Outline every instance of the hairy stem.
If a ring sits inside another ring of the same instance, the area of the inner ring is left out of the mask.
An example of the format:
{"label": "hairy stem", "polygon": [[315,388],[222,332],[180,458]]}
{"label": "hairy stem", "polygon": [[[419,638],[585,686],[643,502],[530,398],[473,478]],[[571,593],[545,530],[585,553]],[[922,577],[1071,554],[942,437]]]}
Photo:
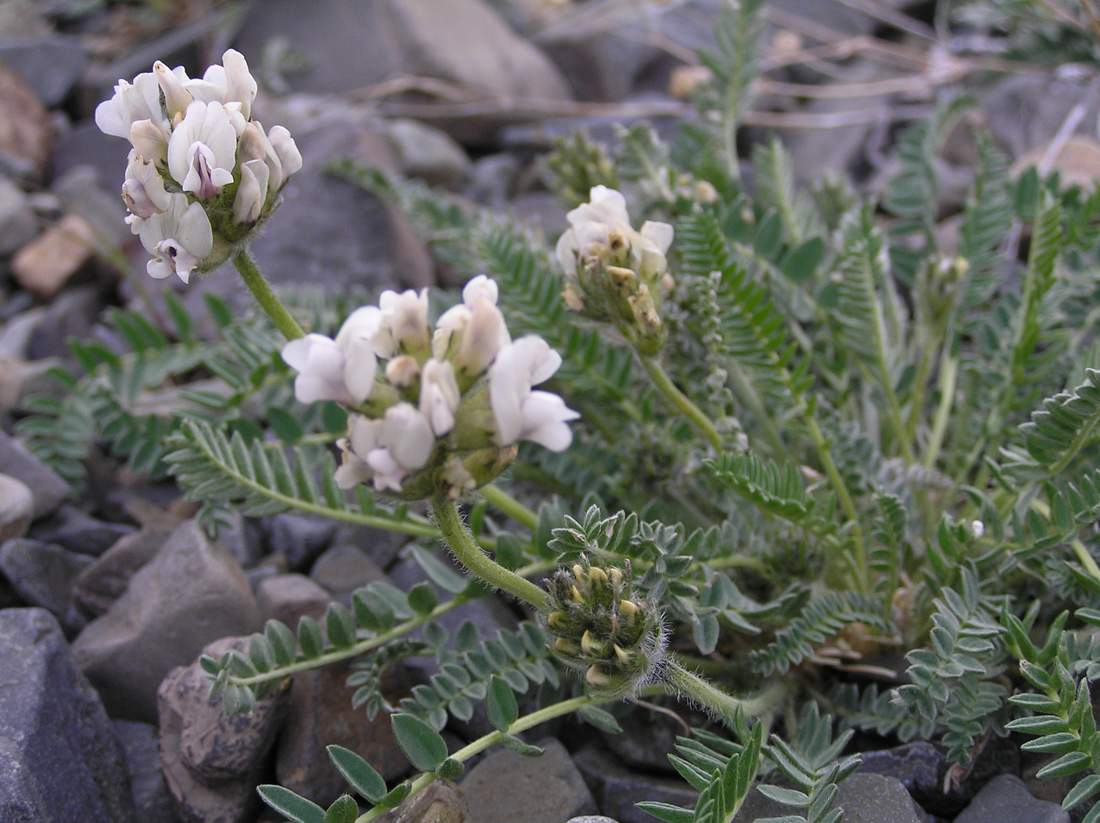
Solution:
{"label": "hairy stem", "polygon": [[639,354],[639,358],[655,386],[668,401],[700,430],[716,450],[722,450],[722,439],[717,429],[707,415],[676,387],[674,383],[655,358],[645,356]]}
{"label": "hairy stem", "polygon": [[538,522],[538,516],[536,512],[524,505],[506,492],[493,484],[480,487],[479,492],[489,504],[504,514],[530,530],[534,530]]}
{"label": "hairy stem", "polygon": [[244,282],[262,309],[286,338],[292,340],[304,336],[304,331],[277,297],[260,271],[248,250],[243,248],[233,256],[233,262]]}
{"label": "hairy stem", "polygon": [[465,569],[491,586],[507,592],[538,610],[546,610],[549,606],[549,597],[545,591],[516,573],[505,568],[491,559],[474,540],[464,523],[453,501],[441,494],[433,500],[433,513],[444,540]]}
{"label": "hairy stem", "polygon": [[757,716],[770,714],[779,706],[785,690],[781,685],[773,685],[754,697],[745,699],[734,697],[705,679],[685,668],[674,655],[669,659],[662,672],[662,678],[672,692],[684,699],[697,703],[717,716],[733,731],[738,715]]}

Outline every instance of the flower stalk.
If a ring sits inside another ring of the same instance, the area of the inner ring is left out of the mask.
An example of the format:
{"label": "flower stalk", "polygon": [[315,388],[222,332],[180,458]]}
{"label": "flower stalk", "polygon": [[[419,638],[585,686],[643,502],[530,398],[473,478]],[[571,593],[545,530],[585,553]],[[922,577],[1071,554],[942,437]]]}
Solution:
{"label": "flower stalk", "polygon": [[639,359],[656,387],[669,403],[686,417],[697,427],[716,450],[722,450],[722,439],[716,427],[706,414],[677,387],[657,360],[639,353]]}
{"label": "flower stalk", "polygon": [[545,591],[516,573],[505,568],[491,559],[474,540],[463,521],[453,500],[443,494],[433,499],[433,513],[444,540],[460,563],[467,571],[493,587],[506,592],[540,611],[544,611],[550,606],[550,597]]}
{"label": "flower stalk", "polygon": [[249,251],[243,247],[233,257],[233,262],[245,284],[259,305],[288,341],[304,337],[304,331],[275,294],[259,269]]}

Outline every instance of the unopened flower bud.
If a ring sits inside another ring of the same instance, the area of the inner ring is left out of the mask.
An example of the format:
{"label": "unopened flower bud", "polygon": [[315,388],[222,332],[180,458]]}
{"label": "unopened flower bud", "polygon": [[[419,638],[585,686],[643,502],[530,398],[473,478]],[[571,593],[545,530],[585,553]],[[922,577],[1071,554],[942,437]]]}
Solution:
{"label": "unopened flower bud", "polygon": [[416,358],[409,355],[401,355],[390,360],[387,364],[385,372],[388,382],[397,387],[403,388],[411,386],[420,374],[420,366]]}
{"label": "unopened flower bud", "polygon": [[170,119],[174,120],[177,116],[185,112],[194,99],[184,86],[183,82],[188,78],[181,66],[172,71],[162,61],[156,61],[153,65],[153,70],[163,95],[165,108]]}

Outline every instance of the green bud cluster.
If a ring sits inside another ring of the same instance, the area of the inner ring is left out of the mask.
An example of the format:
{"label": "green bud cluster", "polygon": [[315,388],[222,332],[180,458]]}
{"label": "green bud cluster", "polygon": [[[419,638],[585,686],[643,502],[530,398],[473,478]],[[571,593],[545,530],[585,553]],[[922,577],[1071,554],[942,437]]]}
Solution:
{"label": "green bud cluster", "polygon": [[586,682],[600,693],[628,694],[651,677],[663,657],[666,640],[659,612],[635,594],[630,577],[630,569],[594,566],[584,557],[580,562],[558,571],[547,583],[552,604],[544,618],[549,631],[554,636],[553,651],[563,663],[584,673]]}

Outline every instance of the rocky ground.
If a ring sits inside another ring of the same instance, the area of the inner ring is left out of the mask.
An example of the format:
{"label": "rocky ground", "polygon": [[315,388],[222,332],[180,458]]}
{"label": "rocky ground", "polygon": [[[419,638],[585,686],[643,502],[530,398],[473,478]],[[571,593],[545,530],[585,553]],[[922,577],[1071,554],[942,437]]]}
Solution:
{"label": "rocky ground", "polygon": [[[168,19],[153,4],[8,0],[0,5],[0,583],[0,820],[11,823],[77,820],[228,823],[275,819],[260,809],[254,785],[274,780],[319,802],[333,801],[344,785],[323,751],[334,742],[359,752],[390,781],[409,770],[385,718],[372,721],[352,707],[341,669],[302,674],[248,717],[227,718],[210,699],[196,657],[225,651],[272,617],[291,622],[375,579],[407,587],[421,578],[396,536],[285,514],[238,522],[211,543],[170,484],[145,482],[102,454],[92,461],[93,482],[79,495],[9,434],[27,395],[54,389],[47,370],[72,361],[64,341],[75,336],[112,342],[101,321],[104,311],[182,284],[145,278],[143,252],[123,224],[118,194],[127,149],[97,131],[89,116],[117,79],[148,69],[154,58],[199,69],[231,44],[245,53],[261,78],[260,119],[289,125],[307,163],[254,252],[276,284],[316,283],[328,287],[447,284],[450,272],[438,266],[399,213],[323,171],[329,159],[350,156],[451,189],[554,234],[564,222],[562,207],[545,187],[537,157],[553,138],[583,127],[599,138],[641,117],[669,130],[686,105],[677,93],[691,80],[694,49],[708,43],[717,0],[653,3],[454,0],[325,0],[303,12],[299,0],[181,3]],[[891,172],[886,153],[904,121],[928,111],[947,87],[980,82],[981,117],[1014,159],[1043,157],[1067,174],[1096,177],[1100,151],[1092,137],[1100,108],[1100,79],[1088,71],[990,73],[986,62],[956,60],[935,41],[931,3],[776,0],[768,11],[766,78],[747,120],[749,142],[778,128],[804,180],[825,170],[846,171],[872,190]],[[642,798],[690,805],[692,794],[663,758],[680,726],[662,714],[623,714],[624,734],[615,737],[565,723],[540,730],[541,760],[495,751],[473,766],[458,786],[436,786],[401,818],[445,823],[633,823],[650,819],[633,806]],[[989,746],[975,770],[945,791],[946,764],[934,746],[920,742],[890,749],[868,739],[864,765],[840,788],[847,821],[1059,822],[1069,820],[1014,746]],[[491,632],[518,619],[504,601],[486,597],[447,617]],[[974,146],[948,141],[945,200],[964,195]],[[229,271],[209,275],[180,295],[190,304],[207,291],[238,300],[239,284]],[[753,796],[737,821],[784,814],[762,796]],[[392,679],[395,697],[426,674],[409,666]],[[476,720],[448,732],[455,744],[489,727]],[[845,90],[840,96],[806,91],[827,86]]]}

